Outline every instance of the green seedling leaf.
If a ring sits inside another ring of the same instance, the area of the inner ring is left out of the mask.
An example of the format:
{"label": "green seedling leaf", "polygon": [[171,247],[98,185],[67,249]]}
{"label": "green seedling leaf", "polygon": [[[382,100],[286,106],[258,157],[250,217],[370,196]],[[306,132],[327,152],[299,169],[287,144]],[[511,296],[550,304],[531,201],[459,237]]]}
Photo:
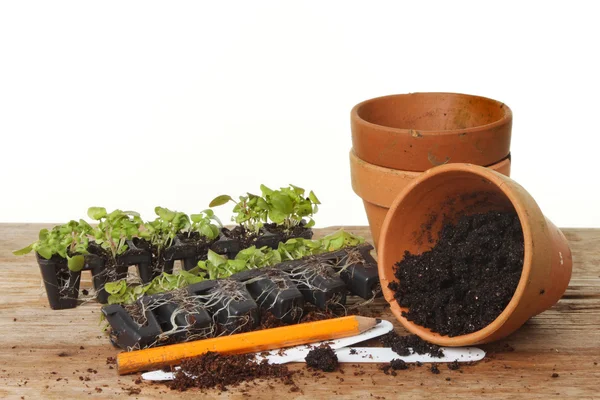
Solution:
{"label": "green seedling leaf", "polygon": [[273,192],[273,190],[267,187],[263,184],[261,184],[260,187],[261,192],[263,196],[267,196],[272,194]]}
{"label": "green seedling leaf", "polygon": [[85,259],[83,255],[76,255],[72,257],[67,257],[67,265],[69,269],[70,270],[74,272],[78,272],[82,270],[85,264]]}
{"label": "green seedling leaf", "polygon": [[173,221],[176,216],[176,213],[166,208],[160,207],[156,206],[158,207],[155,207],[155,213],[161,218],[166,221]]}
{"label": "green seedling leaf", "polygon": [[235,202],[231,196],[227,195],[220,195],[215,198],[210,202],[209,207],[215,207],[223,205],[232,200],[235,204]]}
{"label": "green seedling leaf", "polygon": [[207,255],[207,259],[211,264],[215,266],[219,266],[224,264],[227,262],[227,258],[209,249]]}
{"label": "green seedling leaf", "polygon": [[30,253],[33,249],[33,244],[31,244],[27,246],[26,247],[19,250],[13,251],[13,254],[17,256],[24,255]]}
{"label": "green seedling leaf", "polygon": [[284,214],[290,214],[293,210],[293,205],[292,201],[289,196],[275,192],[270,196],[272,206],[275,210]]}
{"label": "green seedling leaf", "polygon": [[201,214],[192,214],[191,213],[190,218],[193,223],[198,223],[204,220],[206,218]]}
{"label": "green seedling leaf", "polygon": [[103,207],[90,207],[87,213],[88,217],[94,220],[99,220],[106,217],[107,216],[107,212],[105,208]]}
{"label": "green seedling leaf", "polygon": [[46,259],[51,259],[51,258],[54,253],[53,249],[51,247],[42,245],[36,249],[36,252],[41,256]]}
{"label": "green seedling leaf", "polygon": [[298,195],[298,196],[302,196],[305,192],[306,191],[302,188],[295,186],[291,184],[289,186],[293,189],[294,193]]}
{"label": "green seedling leaf", "polygon": [[309,197],[310,201],[314,204],[321,204],[321,203],[317,197],[312,190],[309,193]]}
{"label": "green seedling leaf", "polygon": [[38,236],[39,237],[39,241],[43,241],[47,240],[49,234],[49,230],[47,229],[41,229]]}
{"label": "green seedling leaf", "polygon": [[256,205],[259,209],[268,211],[269,209],[268,203],[261,197],[262,198],[258,198],[257,201]]}
{"label": "green seedling leaf", "polygon": [[124,294],[127,288],[127,285],[125,280],[118,280],[120,281],[112,282],[107,282],[104,287],[105,291],[110,294],[113,295],[120,295]]}
{"label": "green seedling leaf", "polygon": [[286,214],[277,210],[273,209],[268,212],[268,216],[271,221],[277,224],[279,224],[283,223],[286,217]]}

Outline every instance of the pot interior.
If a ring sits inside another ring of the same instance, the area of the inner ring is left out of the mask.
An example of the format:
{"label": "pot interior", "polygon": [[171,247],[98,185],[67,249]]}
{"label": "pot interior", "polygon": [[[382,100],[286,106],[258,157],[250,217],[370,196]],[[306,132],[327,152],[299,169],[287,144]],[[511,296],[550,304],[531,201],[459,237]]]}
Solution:
{"label": "pot interior", "polygon": [[407,94],[388,96],[373,99],[365,102],[357,109],[357,113],[360,118],[370,123],[387,127],[399,129],[408,129],[426,131],[444,131],[468,129],[491,124],[501,120],[510,114],[510,109],[501,102],[487,98],[462,94],[444,93],[413,93]]}
{"label": "pot interior", "polygon": [[432,176],[420,184],[413,187],[390,217],[392,220],[388,228],[386,252],[386,258],[395,262],[402,259],[405,251],[418,254],[431,249],[437,241],[439,233],[444,224],[449,222],[454,223],[462,216],[493,211],[516,211],[510,200],[498,186],[485,178],[474,174],[466,174],[461,171],[450,171],[443,174]]}

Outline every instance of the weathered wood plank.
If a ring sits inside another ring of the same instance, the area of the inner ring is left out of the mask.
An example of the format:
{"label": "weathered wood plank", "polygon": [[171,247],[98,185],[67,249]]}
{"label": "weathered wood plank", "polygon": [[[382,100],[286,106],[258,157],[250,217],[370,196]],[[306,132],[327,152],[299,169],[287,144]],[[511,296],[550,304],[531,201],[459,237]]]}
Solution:
{"label": "weathered wood plank", "polygon": [[[597,390],[600,374],[600,348],[600,229],[564,229],[573,251],[575,261],[573,276],[565,297],[552,309],[530,320],[524,327],[504,341],[482,347],[491,353],[486,361],[463,369],[463,373],[447,370],[442,366],[440,375],[432,375],[425,366],[398,373],[396,377],[383,375],[376,365],[363,365],[364,375],[353,375],[360,370],[351,366],[344,366],[345,374],[335,373],[320,379],[305,377],[296,378],[303,393],[288,393],[287,387],[276,383],[271,390],[266,382],[257,382],[249,395],[262,399],[287,397],[360,399],[381,396],[388,399],[400,397],[413,398],[435,397],[456,398],[479,398],[485,396],[493,398],[563,398],[567,397],[588,398],[598,397]],[[42,224],[0,224],[0,398],[81,398],[89,394],[98,398],[111,398],[128,393],[130,387],[141,388],[137,398],[154,398],[167,395],[179,398],[198,398],[198,391],[172,392],[162,385],[134,384],[136,376],[119,377],[106,363],[106,358],[117,354],[99,326],[99,305],[92,301],[73,310],[51,311],[47,305],[38,269],[33,256],[15,257],[10,253],[34,240]],[[384,302],[380,300],[369,306],[370,310],[383,313],[390,321],[394,321]],[[371,238],[367,227],[344,227],[350,231]],[[207,398],[222,397],[215,390],[202,395]],[[235,399],[243,396],[233,388],[227,395]],[[335,231],[338,226],[316,231],[320,235]],[[89,276],[84,276],[82,287],[91,287]],[[511,351],[503,346],[508,343],[516,350]],[[560,374],[558,378],[551,378],[553,372]],[[299,363],[291,368],[302,369]]]}

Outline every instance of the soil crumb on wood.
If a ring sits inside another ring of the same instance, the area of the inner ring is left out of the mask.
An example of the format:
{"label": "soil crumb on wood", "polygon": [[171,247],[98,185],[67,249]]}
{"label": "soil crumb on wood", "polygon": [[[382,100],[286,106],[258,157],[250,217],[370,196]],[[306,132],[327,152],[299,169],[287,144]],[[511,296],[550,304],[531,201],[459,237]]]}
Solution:
{"label": "soil crumb on wood", "polygon": [[395,371],[400,370],[406,370],[409,368],[407,363],[400,359],[393,359],[389,364],[385,365],[381,368],[383,372],[387,375],[397,376],[395,375],[397,375]]}
{"label": "soil crumb on wood", "polygon": [[386,347],[390,347],[396,353],[401,356],[408,356],[415,353],[418,354],[428,354],[433,357],[440,358],[444,356],[443,351],[440,346],[428,343],[416,335],[399,336],[394,330],[381,337],[381,343]]}
{"label": "soil crumb on wood", "polygon": [[332,348],[328,345],[322,345],[318,347],[311,350],[307,355],[305,359],[307,366],[316,369],[320,370],[324,372],[333,372],[337,370],[339,366],[338,360],[337,356]]}
{"label": "soil crumb on wood", "polygon": [[121,389],[125,391],[129,396],[137,395],[141,393],[141,389],[140,388],[132,387],[122,387]]}
{"label": "soil crumb on wood", "polygon": [[507,306],[517,287],[522,271],[524,255],[524,245],[522,229],[516,212],[490,212],[461,217],[456,224],[446,223],[441,230],[438,241],[432,249],[416,256],[406,251],[403,259],[395,265],[395,276],[398,280],[389,284],[399,305],[409,309],[403,314],[407,319],[441,334],[451,337],[475,332],[490,324]]}
{"label": "soil crumb on wood", "polygon": [[256,379],[277,379],[287,385],[297,386],[292,379],[293,372],[289,371],[288,367],[283,365],[271,365],[265,360],[259,363],[251,359],[252,355],[223,355],[213,352],[208,352],[199,357],[183,361],[181,368],[175,375],[175,379],[167,384],[173,390],[185,391],[190,388],[198,388],[202,389],[215,388],[225,392],[228,386],[236,386],[243,382],[252,381]]}
{"label": "soil crumb on wood", "polygon": [[456,360],[448,364],[447,365],[448,369],[453,370],[458,370],[460,369],[460,365],[458,361],[459,360]]}
{"label": "soil crumb on wood", "polygon": [[437,365],[438,364],[432,363],[430,369],[431,373],[436,374],[440,374],[440,371]]}

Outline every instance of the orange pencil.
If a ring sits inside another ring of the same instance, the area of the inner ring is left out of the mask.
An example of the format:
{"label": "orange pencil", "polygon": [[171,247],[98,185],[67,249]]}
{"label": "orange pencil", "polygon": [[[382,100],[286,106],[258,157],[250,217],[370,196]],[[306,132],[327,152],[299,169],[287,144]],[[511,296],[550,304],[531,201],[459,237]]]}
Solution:
{"label": "orange pencil", "polygon": [[375,326],[379,321],[379,319],[356,316],[349,316],[325,320],[232,335],[141,350],[137,351],[119,353],[117,357],[117,372],[122,375],[146,370],[157,369],[178,364],[185,359],[196,357],[209,351],[225,354],[240,354],[263,351],[335,339],[357,335]]}

